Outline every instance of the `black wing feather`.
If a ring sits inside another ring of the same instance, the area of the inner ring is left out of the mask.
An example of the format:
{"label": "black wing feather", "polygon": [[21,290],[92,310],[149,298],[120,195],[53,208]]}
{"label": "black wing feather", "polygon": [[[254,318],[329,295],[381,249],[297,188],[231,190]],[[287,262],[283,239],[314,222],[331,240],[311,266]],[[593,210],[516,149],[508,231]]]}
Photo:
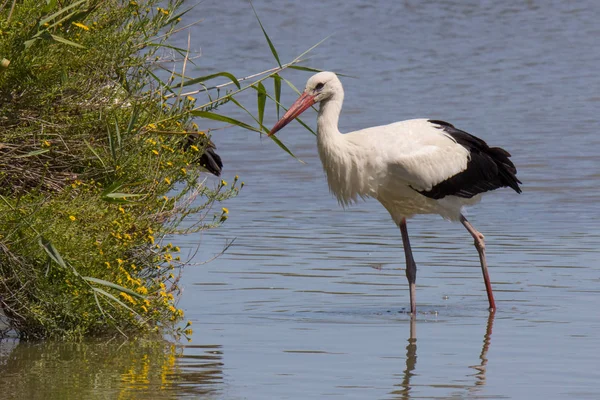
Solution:
{"label": "black wing feather", "polygon": [[185,152],[193,145],[204,146],[204,152],[194,160],[194,162],[205,168],[208,172],[220,177],[223,166],[221,157],[215,152],[216,146],[206,137],[196,134],[190,134],[182,145]]}
{"label": "black wing feather", "polygon": [[508,158],[512,155],[505,150],[497,147],[489,147],[485,141],[455,127],[447,122],[438,120],[429,120],[429,122],[436,125],[463,147],[469,151],[470,157],[465,170],[437,184],[427,191],[418,192],[433,199],[439,199],[451,195],[466,198],[470,198],[480,193],[503,187],[509,187],[521,194],[520,181],[516,176],[517,170],[513,162]]}
{"label": "black wing feather", "polygon": [[197,162],[202,166],[209,172],[217,176],[220,176],[223,166],[221,158],[215,151],[214,147],[208,146],[205,150],[203,154],[198,158]]}

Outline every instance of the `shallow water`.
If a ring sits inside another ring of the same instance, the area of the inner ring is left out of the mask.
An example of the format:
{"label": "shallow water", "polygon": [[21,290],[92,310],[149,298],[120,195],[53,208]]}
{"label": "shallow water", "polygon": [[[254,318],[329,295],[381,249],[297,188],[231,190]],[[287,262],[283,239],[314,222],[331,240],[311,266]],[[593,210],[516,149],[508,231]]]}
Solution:
{"label": "shallow water", "polygon": [[[278,136],[307,164],[301,164],[280,151],[271,141],[237,129],[216,130],[212,136],[226,165],[223,177],[230,182],[237,173],[246,184],[239,197],[227,203],[231,215],[224,227],[193,237],[180,238],[178,244],[191,253],[200,244],[197,262],[211,258],[235,237],[235,243],[224,255],[207,264],[185,270],[182,305],[195,330],[191,345],[124,343],[72,345],[3,343],[0,349],[0,393],[15,399],[25,386],[29,398],[66,398],[65,393],[86,398],[135,398],[304,399],[308,398],[381,399],[430,398],[600,398],[599,332],[600,266],[600,145],[599,126],[600,5],[596,2],[502,2],[428,1],[382,2],[336,1],[271,2],[255,0],[255,5],[284,62],[291,59],[329,34],[334,35],[314,51],[307,65],[342,72],[359,78],[344,78],[346,101],[340,123],[342,132],[416,116],[443,119],[510,151],[524,183],[522,196],[508,190],[495,191],[467,213],[472,223],[486,235],[488,259],[499,311],[489,315],[477,255],[467,231],[436,216],[419,216],[408,223],[418,269],[417,286],[418,317],[413,322],[406,313],[408,297],[400,235],[383,208],[373,200],[342,210],[330,195],[317,157],[314,137],[293,123]],[[241,1],[204,1],[187,19],[205,19],[192,33],[204,56],[198,61],[198,75],[226,69],[240,77],[274,65],[252,11]],[[284,75],[300,88],[309,75],[292,70]],[[289,105],[296,96],[288,89],[282,102]],[[265,125],[276,122],[272,106]],[[304,120],[315,126],[315,115],[308,113]]]}

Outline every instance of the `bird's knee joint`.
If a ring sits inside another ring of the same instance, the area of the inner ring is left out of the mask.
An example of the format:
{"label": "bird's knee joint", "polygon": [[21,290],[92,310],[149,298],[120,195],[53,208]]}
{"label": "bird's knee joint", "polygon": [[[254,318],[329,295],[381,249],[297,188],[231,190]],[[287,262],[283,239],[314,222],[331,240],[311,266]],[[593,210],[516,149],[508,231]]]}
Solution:
{"label": "bird's knee joint", "polygon": [[483,235],[480,235],[479,237],[475,239],[474,244],[477,249],[481,251],[485,250],[485,242],[483,239]]}
{"label": "bird's knee joint", "polygon": [[406,276],[409,283],[414,283],[416,280],[416,266],[415,266],[412,268],[407,266],[406,271]]}

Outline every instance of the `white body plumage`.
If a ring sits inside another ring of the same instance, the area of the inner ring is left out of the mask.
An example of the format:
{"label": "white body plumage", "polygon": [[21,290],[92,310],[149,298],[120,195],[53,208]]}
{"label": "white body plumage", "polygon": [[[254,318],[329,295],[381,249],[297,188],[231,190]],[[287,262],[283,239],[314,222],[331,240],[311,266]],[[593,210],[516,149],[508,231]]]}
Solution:
{"label": "white body plumage", "polygon": [[448,219],[455,220],[459,219],[462,206],[478,203],[480,195],[469,198],[447,196],[442,199],[432,199],[424,196],[418,191],[427,191],[437,184],[465,170],[469,159],[469,152],[451,137],[426,119],[413,119],[365,129],[345,134],[340,133],[337,127],[343,99],[343,91],[340,86],[336,94],[321,103],[317,123],[317,141],[319,153],[330,189],[341,205],[346,206],[361,198],[371,197],[378,199],[389,212],[396,223],[415,214],[439,214]]}

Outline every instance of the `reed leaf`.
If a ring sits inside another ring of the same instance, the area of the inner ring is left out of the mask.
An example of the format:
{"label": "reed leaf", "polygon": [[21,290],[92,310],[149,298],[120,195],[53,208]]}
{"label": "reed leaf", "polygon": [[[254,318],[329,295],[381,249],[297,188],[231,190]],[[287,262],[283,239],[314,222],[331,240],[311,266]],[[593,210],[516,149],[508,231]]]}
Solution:
{"label": "reed leaf", "polygon": [[232,74],[227,72],[219,72],[217,73],[192,79],[189,80],[178,86],[183,86],[183,87],[201,83],[220,76],[225,77],[231,80],[237,87],[239,89],[242,87],[236,77]]}
{"label": "reed leaf", "polygon": [[272,42],[263,26],[261,21],[253,5],[252,1],[249,1],[253,11],[259,24],[262,31],[267,41],[273,56],[277,62],[280,68],[281,67],[282,67],[278,54]]}
{"label": "reed leaf", "polygon": [[196,110],[190,112],[191,115],[201,118],[224,122],[249,130],[257,132],[261,132],[261,130],[254,127],[245,123],[230,117],[206,111]]}
{"label": "reed leaf", "polygon": [[280,115],[280,109],[281,87],[281,78],[279,74],[275,74],[271,77],[273,77],[274,87],[274,91],[276,107],[276,112],[277,118],[279,121]]}
{"label": "reed leaf", "polygon": [[98,284],[127,293],[127,294],[143,299],[147,298],[146,297],[130,289],[114,283],[104,280],[92,277],[84,276],[86,277],[82,277],[85,281],[94,283]]}
{"label": "reed leaf", "polygon": [[267,95],[266,90],[262,82],[259,82],[255,87],[257,90],[257,103],[258,121],[259,125],[263,125],[264,116],[264,112],[266,103]]}

